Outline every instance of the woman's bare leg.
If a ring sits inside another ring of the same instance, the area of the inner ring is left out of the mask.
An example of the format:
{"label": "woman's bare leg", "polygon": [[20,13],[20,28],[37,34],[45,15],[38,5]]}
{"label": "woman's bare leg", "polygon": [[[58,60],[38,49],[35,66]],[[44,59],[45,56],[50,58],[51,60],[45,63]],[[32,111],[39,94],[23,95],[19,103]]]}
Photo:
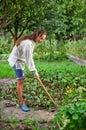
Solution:
{"label": "woman's bare leg", "polygon": [[25,105],[25,103],[22,98],[23,94],[24,81],[23,79],[19,79],[18,81],[17,79],[17,89],[18,97],[20,104]]}

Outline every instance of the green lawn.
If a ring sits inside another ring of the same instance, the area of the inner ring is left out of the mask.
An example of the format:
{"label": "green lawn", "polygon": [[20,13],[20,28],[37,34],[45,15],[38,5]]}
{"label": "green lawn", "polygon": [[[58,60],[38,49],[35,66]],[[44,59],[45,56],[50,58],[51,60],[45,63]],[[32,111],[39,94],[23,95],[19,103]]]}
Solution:
{"label": "green lawn", "polygon": [[[82,66],[80,66],[68,60],[64,60],[66,61],[57,61],[53,62],[39,61],[35,61],[35,64],[38,71],[40,74],[40,71],[46,71],[50,73],[51,72],[55,72],[56,70],[61,71],[65,71],[65,72],[69,71],[75,73],[76,74],[77,73],[81,73],[79,74],[83,73],[86,74],[86,67]],[[13,69],[9,66],[8,62],[0,62],[0,78],[15,77],[15,75]],[[26,66],[25,71],[26,69],[26,73],[29,73],[29,71]]]}

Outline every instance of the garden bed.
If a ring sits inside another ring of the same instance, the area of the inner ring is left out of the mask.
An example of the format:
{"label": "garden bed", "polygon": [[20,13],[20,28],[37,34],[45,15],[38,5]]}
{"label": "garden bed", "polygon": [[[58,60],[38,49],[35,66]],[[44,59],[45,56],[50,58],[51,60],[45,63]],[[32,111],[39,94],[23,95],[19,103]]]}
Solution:
{"label": "garden bed", "polygon": [[[45,107],[39,106],[41,107],[37,108],[34,106],[30,106],[30,111],[28,112],[23,112],[16,103],[10,100],[1,100],[0,103],[0,110],[1,116],[0,114],[1,118],[0,125],[0,129],[7,130],[6,128],[8,128],[8,130],[11,130],[11,127],[13,130],[12,126],[9,125],[12,123],[9,123],[11,118],[11,120],[19,120],[17,121],[21,122],[25,120],[26,118],[30,120],[35,120],[39,122],[39,126],[40,130],[41,128],[45,129],[45,128],[49,129],[50,125],[49,122],[53,120],[54,119],[54,115],[58,112],[57,111],[56,109],[52,107],[53,108],[49,110],[44,108]],[[5,85],[9,85],[13,83],[13,85],[16,81],[15,79],[11,78],[5,78],[7,79],[3,78],[5,79],[0,79],[0,85],[3,86],[4,89],[4,85],[7,86]],[[23,125],[22,128],[21,127],[19,122],[19,126],[17,128],[15,123],[14,128],[16,130],[18,129],[19,130],[19,128],[22,129],[24,129]],[[28,128],[27,130],[29,130]]]}

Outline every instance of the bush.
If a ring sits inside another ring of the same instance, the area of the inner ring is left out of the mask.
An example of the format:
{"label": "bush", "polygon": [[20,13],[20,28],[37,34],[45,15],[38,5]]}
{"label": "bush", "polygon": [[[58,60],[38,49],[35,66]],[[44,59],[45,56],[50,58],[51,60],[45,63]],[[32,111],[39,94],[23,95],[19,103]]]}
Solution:
{"label": "bush", "polygon": [[86,39],[82,40],[74,41],[68,41],[68,42],[65,46],[66,52],[70,54],[78,57],[84,59],[86,59]]}
{"label": "bush", "polygon": [[9,41],[3,37],[0,37],[0,59],[7,59],[8,56],[11,51],[11,50],[13,46],[13,44],[9,43]]}
{"label": "bush", "polygon": [[54,39],[50,39],[46,41],[44,41],[46,42],[42,44],[37,46],[37,50],[36,48],[34,56],[35,59],[39,59],[49,61],[53,61],[58,60],[67,59],[66,51],[65,50],[63,41],[61,41],[61,42]]}
{"label": "bush", "polygon": [[71,90],[72,96],[72,98],[70,98],[70,93],[71,92],[67,91],[67,100],[69,100],[71,101],[67,104],[62,106],[59,112],[55,115],[54,124],[57,124],[59,128],[59,130],[85,130],[86,126],[86,122],[85,124],[86,118],[86,102],[84,97],[85,95],[84,96],[86,89],[83,87],[78,87],[80,88]]}

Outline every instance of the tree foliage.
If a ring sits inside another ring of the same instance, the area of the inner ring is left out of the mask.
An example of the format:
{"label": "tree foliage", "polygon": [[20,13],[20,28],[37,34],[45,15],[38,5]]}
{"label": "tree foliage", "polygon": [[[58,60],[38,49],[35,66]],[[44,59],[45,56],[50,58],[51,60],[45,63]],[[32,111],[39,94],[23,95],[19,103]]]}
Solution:
{"label": "tree foliage", "polygon": [[1,21],[0,19],[1,24],[0,28],[6,28],[10,33],[11,31],[12,36],[14,37],[14,41],[18,40],[16,39],[18,38],[22,35],[25,29],[29,28],[29,30],[34,30],[32,29],[37,28],[41,20],[44,18],[46,10],[47,10],[47,6],[49,1],[42,0],[38,1],[40,0],[29,0],[25,1],[21,0],[10,0],[6,1],[5,0],[1,1],[2,5],[0,9],[1,9],[1,14],[0,12],[1,17]]}
{"label": "tree foliage", "polygon": [[24,31],[28,29],[28,32],[41,27],[46,29],[49,35],[50,34],[55,34],[56,39],[68,39],[72,38],[77,40],[78,38],[82,38],[86,33],[86,20],[85,16],[86,12],[86,7],[85,9],[86,4],[85,0],[63,0],[53,0],[55,1],[49,0],[25,0],[27,1],[19,0],[1,0],[0,3],[1,4],[0,9],[0,29],[5,29],[10,32],[14,39],[15,42],[24,32]]}
{"label": "tree foliage", "polygon": [[60,0],[56,1],[54,0],[54,3],[53,1],[54,8],[48,9],[46,15],[46,19],[44,19],[43,23],[42,23],[50,33],[54,33],[55,34],[57,39],[68,39],[72,38],[76,40],[79,38],[83,37],[86,33],[86,20],[85,16],[86,12],[86,4],[85,0],[69,0],[71,1],[67,0]]}

